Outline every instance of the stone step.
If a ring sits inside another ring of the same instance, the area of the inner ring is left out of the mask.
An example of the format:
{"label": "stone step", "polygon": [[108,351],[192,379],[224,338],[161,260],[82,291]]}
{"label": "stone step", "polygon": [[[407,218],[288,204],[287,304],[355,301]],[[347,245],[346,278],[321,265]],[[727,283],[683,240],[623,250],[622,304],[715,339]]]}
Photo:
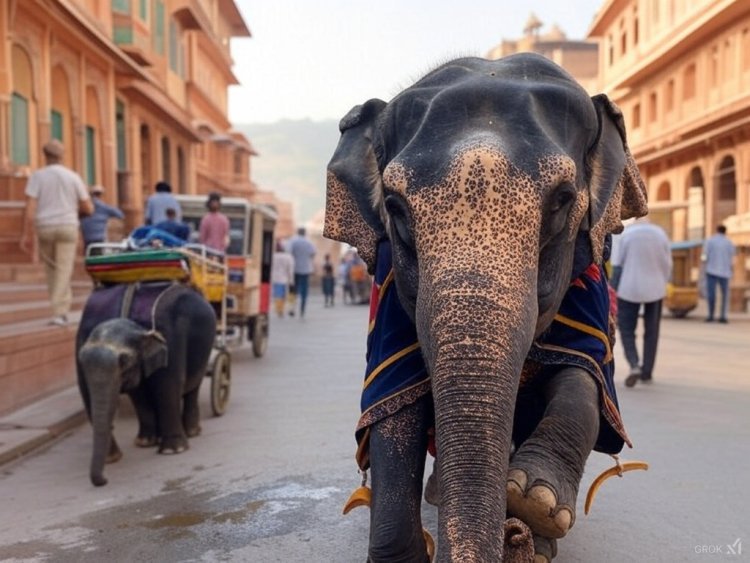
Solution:
{"label": "stone step", "polygon": [[75,312],[70,315],[71,322],[63,327],[47,325],[47,319],[30,320],[0,326],[0,387],[3,391],[0,395],[0,414],[6,413],[24,406],[75,383],[75,360],[74,355],[75,337],[81,312]]}
{"label": "stone step", "polygon": [[[49,301],[46,299],[31,301],[0,304],[0,326],[33,320],[44,319],[48,320],[52,318],[53,314]],[[88,293],[74,293],[71,310],[78,311],[82,309],[88,296]]]}
{"label": "stone step", "polygon": [[[35,301],[48,301],[48,293],[46,284],[31,283],[21,284],[9,282],[0,283],[0,305],[14,303],[21,303]],[[73,295],[87,295],[93,290],[93,284],[88,280],[73,280],[72,285]]]}
{"label": "stone step", "polygon": [[[34,262],[14,263],[10,260],[6,261],[4,256],[0,253],[0,283],[38,284],[46,282],[46,278],[44,266],[41,262]],[[90,279],[85,269],[83,256],[76,257],[73,275],[73,279],[79,281],[85,281]]]}

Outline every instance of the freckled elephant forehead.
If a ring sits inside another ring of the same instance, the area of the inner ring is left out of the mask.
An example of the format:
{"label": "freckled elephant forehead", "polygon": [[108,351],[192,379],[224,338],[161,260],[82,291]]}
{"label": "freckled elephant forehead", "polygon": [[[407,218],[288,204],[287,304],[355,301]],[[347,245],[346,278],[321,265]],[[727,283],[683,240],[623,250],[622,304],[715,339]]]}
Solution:
{"label": "freckled elephant forehead", "polygon": [[479,59],[462,59],[439,68],[400,94],[389,104],[383,117],[382,137],[379,141],[379,157],[383,165],[396,158],[430,184],[446,173],[445,167],[466,142],[482,138],[502,151],[515,165],[532,175],[536,174],[540,157],[567,154],[580,166],[598,134],[598,120],[591,98],[563,69],[539,55],[523,54],[495,61]]}

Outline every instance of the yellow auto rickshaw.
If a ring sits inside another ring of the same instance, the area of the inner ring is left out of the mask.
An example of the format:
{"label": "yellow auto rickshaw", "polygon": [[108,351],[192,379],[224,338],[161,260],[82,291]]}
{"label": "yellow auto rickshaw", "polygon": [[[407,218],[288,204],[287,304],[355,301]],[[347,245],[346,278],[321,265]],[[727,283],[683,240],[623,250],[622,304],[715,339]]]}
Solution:
{"label": "yellow auto rickshaw", "polygon": [[691,311],[697,307],[700,297],[701,257],[703,244],[701,240],[675,242],[671,244],[673,267],[672,281],[667,285],[667,293],[664,304],[674,317],[683,318]]}

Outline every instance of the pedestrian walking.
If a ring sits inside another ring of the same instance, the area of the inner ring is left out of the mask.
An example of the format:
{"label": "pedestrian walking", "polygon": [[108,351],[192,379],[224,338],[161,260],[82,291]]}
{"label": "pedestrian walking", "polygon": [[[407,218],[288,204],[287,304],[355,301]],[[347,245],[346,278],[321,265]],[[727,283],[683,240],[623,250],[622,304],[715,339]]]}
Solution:
{"label": "pedestrian walking", "polygon": [[315,247],[312,243],[306,236],[306,228],[300,227],[297,231],[297,235],[291,238],[288,245],[288,249],[293,257],[295,263],[294,268],[295,279],[294,284],[296,294],[299,299],[300,307],[300,316],[304,318],[309,287],[309,278],[314,270],[313,259],[315,255],[316,251]]}
{"label": "pedestrian walking", "polygon": [[283,243],[279,240],[276,244],[276,249],[273,255],[272,262],[271,277],[272,291],[275,310],[279,318],[283,318],[285,306],[288,296],[290,287],[293,283],[294,279],[294,261],[292,256],[286,250]]}
{"label": "pedestrian walking", "polygon": [[155,225],[167,219],[166,210],[170,208],[175,209],[177,214],[176,218],[180,222],[182,219],[181,206],[172,193],[172,189],[170,184],[161,180],[155,186],[155,193],[148,198],[146,203],[145,220],[145,225]]}
{"label": "pedestrian walking", "polygon": [[717,285],[721,292],[721,302],[718,322],[723,323],[728,323],[727,317],[729,284],[733,270],[733,260],[736,250],[734,245],[726,235],[726,229],[725,225],[718,225],[715,234],[706,241],[702,258],[706,279],[706,286],[708,305],[708,315],[705,322],[713,322],[716,300],[716,291]]}
{"label": "pedestrian walking", "polygon": [[345,304],[350,303],[350,304],[354,303],[354,298],[352,286],[350,278],[351,254],[349,251],[342,259],[338,267],[338,271],[339,285],[342,289],[342,302]]}
{"label": "pedestrian walking", "polygon": [[334,267],[330,258],[330,254],[326,254],[324,258],[322,282],[322,287],[325,299],[324,306],[327,307],[334,307],[335,283]]}
{"label": "pedestrian walking", "polygon": [[[626,387],[632,387],[638,382],[651,383],[656,356],[661,316],[662,301],[666,294],[666,288],[671,276],[672,260],[669,240],[663,229],[642,218],[625,228],[614,246],[612,260],[613,271],[611,284],[617,292],[617,321],[626,358],[631,369],[625,380]],[[635,333],[641,307],[643,307],[644,330],[642,354],[642,363],[639,359]]]}
{"label": "pedestrian walking", "polygon": [[79,234],[79,216],[88,216],[93,213],[94,207],[83,180],[78,174],[63,165],[64,146],[57,139],[44,144],[43,150],[46,165],[30,175],[25,189],[26,201],[20,244],[22,250],[31,254],[35,231],[40,257],[44,264],[48,290],[54,315],[50,323],[61,327],[67,324],[72,302],[71,282]]}
{"label": "pedestrian walking", "polygon": [[104,191],[103,187],[99,185],[91,186],[90,194],[94,208],[93,214],[80,219],[80,226],[87,255],[92,244],[107,242],[107,227],[109,219],[115,219],[124,220],[124,214],[121,210],[102,201],[102,196]]}

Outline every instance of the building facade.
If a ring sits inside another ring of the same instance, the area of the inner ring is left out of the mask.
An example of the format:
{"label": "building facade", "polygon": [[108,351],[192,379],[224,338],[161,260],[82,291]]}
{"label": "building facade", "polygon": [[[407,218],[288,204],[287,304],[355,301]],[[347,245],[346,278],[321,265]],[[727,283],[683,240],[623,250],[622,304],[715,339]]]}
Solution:
{"label": "building facade", "polygon": [[673,240],[700,240],[713,234],[717,225],[724,224],[730,236],[739,247],[732,287],[734,310],[744,310],[747,298],[750,237],[750,3],[745,0],[608,0],[597,14],[588,35],[600,40],[599,74],[600,86],[622,110],[625,117],[630,148],[648,188],[652,220],[663,226]]}
{"label": "building facade", "polygon": [[[104,186],[104,200],[121,208],[126,213],[126,222],[113,221],[112,236],[117,237],[143,222],[143,205],[158,181],[169,181],[175,193],[204,194],[213,191],[276,205],[283,220],[292,210],[271,193],[258,191],[251,179],[251,157],[256,154],[248,139],[232,129],[228,116],[228,87],[239,82],[232,72],[231,39],[251,36],[234,0],[0,0],[0,390],[0,414],[75,384],[74,327],[48,327],[49,307],[42,264],[19,249],[27,179],[31,172],[43,165],[42,146],[55,137],[65,146],[64,164],[80,173],[87,184]],[[73,311],[80,310],[91,288],[79,257],[74,278]]]}
{"label": "building facade", "polygon": [[245,136],[232,130],[228,117],[228,86],[239,83],[232,72],[230,40],[251,35],[233,0],[0,0],[0,204],[14,225],[0,233],[7,250],[12,251],[18,218],[12,216],[22,200],[26,177],[43,163],[41,146],[51,138],[59,138],[65,146],[65,164],[78,171],[89,185],[100,184],[105,188],[105,200],[125,210],[128,228],[141,223],[144,203],[158,181],[168,181],[176,193],[200,194],[212,191],[251,198],[255,188],[251,180],[250,157],[256,153]]}

